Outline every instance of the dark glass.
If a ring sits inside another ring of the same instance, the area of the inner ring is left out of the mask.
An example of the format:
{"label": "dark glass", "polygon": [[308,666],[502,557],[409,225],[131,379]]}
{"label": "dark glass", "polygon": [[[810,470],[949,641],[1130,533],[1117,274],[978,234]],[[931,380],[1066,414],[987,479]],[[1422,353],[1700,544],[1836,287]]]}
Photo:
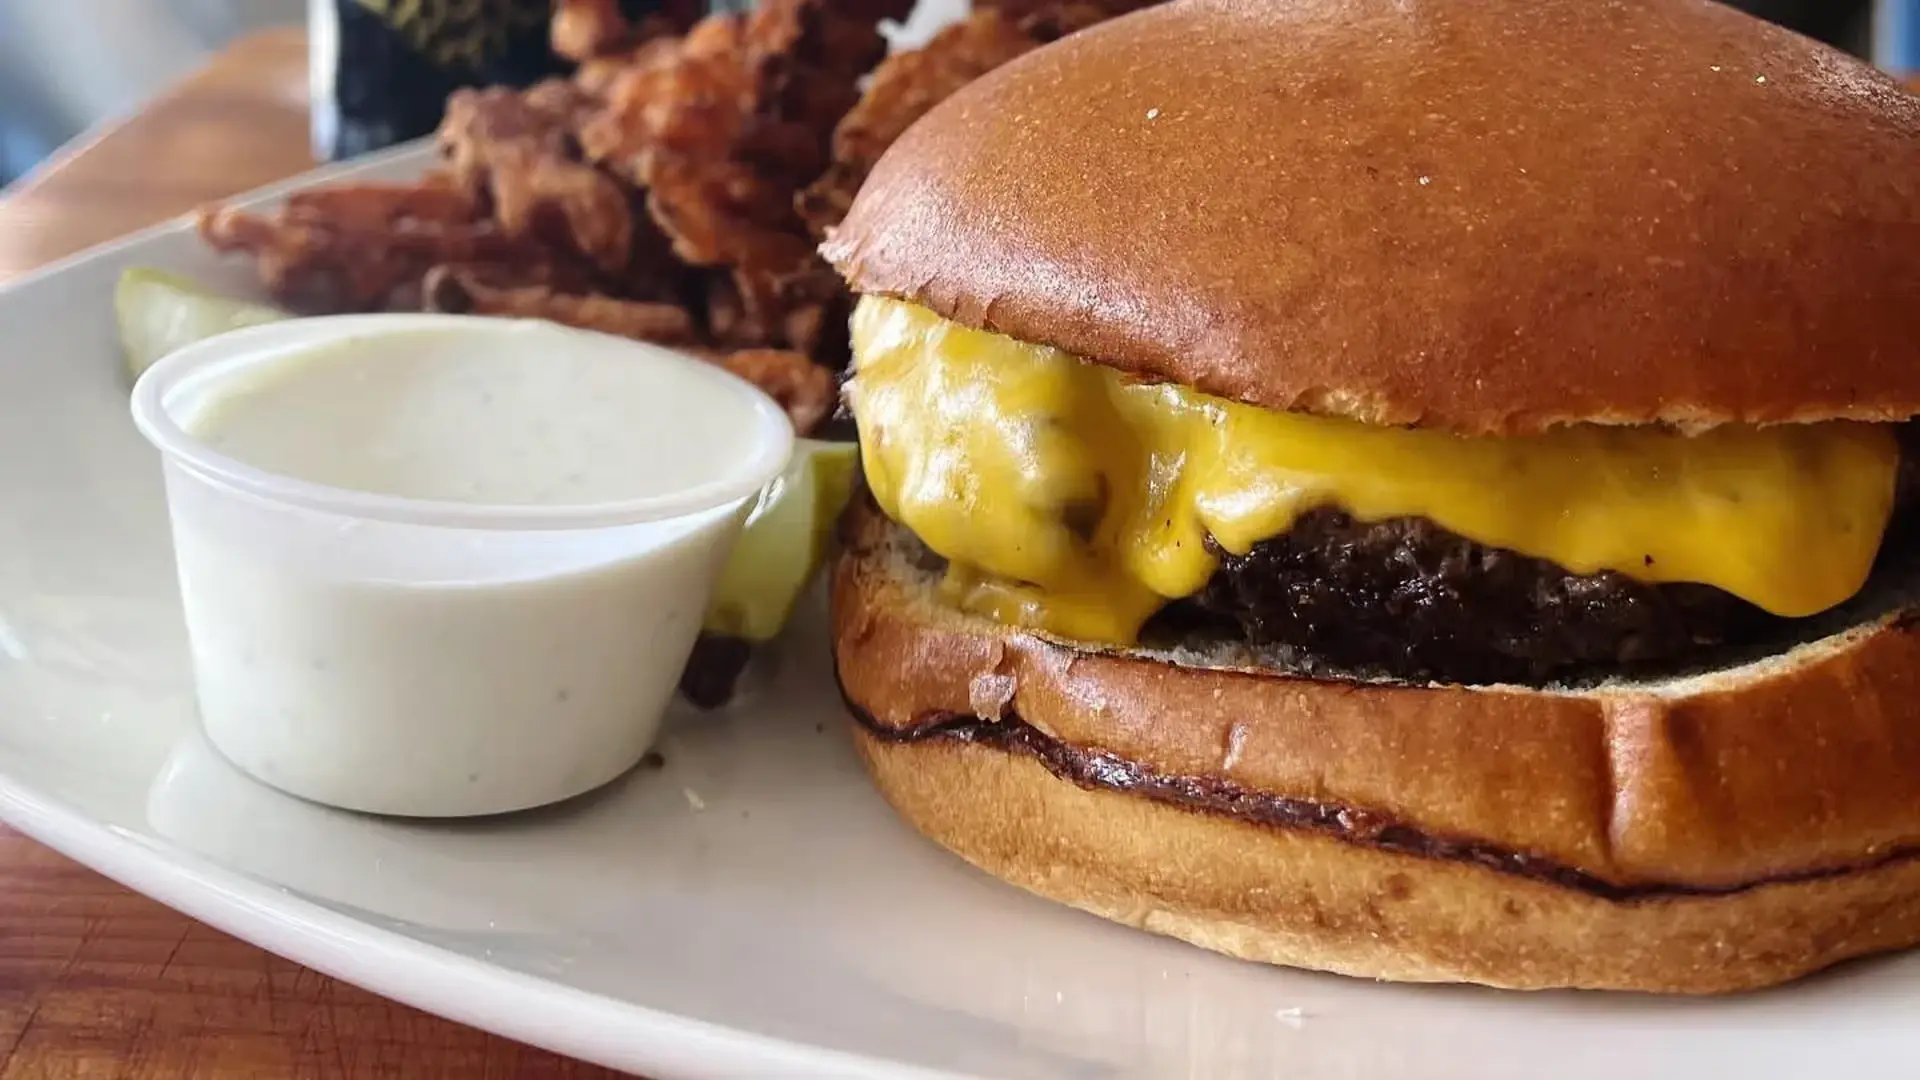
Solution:
{"label": "dark glass", "polygon": [[[491,85],[522,86],[568,70],[569,65],[550,51],[548,30],[552,0],[310,0],[314,81],[313,135],[316,154],[325,160],[350,157],[430,134],[439,123],[447,96],[462,86]],[[624,13],[635,19],[661,9],[663,0],[620,0]]]}
{"label": "dark glass", "polygon": [[1732,5],[1757,16],[1780,24],[1827,43],[1858,52],[1866,51],[1873,0],[1728,0]]}

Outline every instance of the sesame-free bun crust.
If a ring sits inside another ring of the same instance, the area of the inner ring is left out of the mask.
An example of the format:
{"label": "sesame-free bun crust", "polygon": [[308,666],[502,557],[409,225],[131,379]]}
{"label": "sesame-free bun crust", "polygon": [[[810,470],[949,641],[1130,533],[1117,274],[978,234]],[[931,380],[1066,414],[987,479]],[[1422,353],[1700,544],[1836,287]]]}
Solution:
{"label": "sesame-free bun crust", "polygon": [[[1059,902],[1246,959],[1399,980],[1709,993],[1767,986],[1848,958],[1920,943],[1920,629],[1898,613],[1762,662],[1692,679],[1576,691],[1344,683],[1184,664],[1140,650],[1088,650],[967,615],[943,604],[900,529],[868,506],[851,512],[832,590],[836,672],[856,718],[855,741],[880,791],[913,827],[992,874]],[[1234,794],[1209,806],[1169,793],[1182,786]],[[1289,824],[1261,805],[1283,804],[1307,818]],[[1060,761],[1077,756],[1098,766],[1075,774]]]}
{"label": "sesame-free bun crust", "polygon": [[1683,424],[1905,418],[1920,412],[1920,100],[1855,59],[1707,0],[1178,0],[1080,32],[993,71],[935,109],[890,149],[823,250],[858,291],[913,299],[952,319],[1260,406],[1481,433],[1514,433],[1570,421]]}
{"label": "sesame-free bun crust", "polygon": [[894,743],[855,728],[856,748],[884,797],[914,828],[986,872],[1040,896],[1114,921],[1246,960],[1400,982],[1468,982],[1510,989],[1583,988],[1681,994],[1727,993],[1776,985],[1849,958],[1910,946],[1920,939],[1920,861],[1910,860],[1836,877],[1767,886],[1729,896],[1610,901],[1457,863],[1430,863],[1318,836],[1200,815],[1127,795],[1063,783],[1032,759],[960,742]]}

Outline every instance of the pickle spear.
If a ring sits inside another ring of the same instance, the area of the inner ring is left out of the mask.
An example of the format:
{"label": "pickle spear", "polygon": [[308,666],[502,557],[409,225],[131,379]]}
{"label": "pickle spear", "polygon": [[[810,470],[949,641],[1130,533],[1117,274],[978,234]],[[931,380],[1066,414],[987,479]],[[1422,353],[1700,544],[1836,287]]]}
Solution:
{"label": "pickle spear", "polygon": [[160,358],[188,344],[227,331],[289,318],[289,314],[276,308],[211,293],[186,278],[153,268],[135,267],[124,271],[115,288],[114,308],[123,356],[129,377],[135,379]]}
{"label": "pickle spear", "polygon": [[797,439],[794,456],[784,473],[760,493],[714,592],[703,628],[707,633],[754,642],[768,641],[780,632],[830,548],[836,522],[850,495],[857,455],[855,444]]}

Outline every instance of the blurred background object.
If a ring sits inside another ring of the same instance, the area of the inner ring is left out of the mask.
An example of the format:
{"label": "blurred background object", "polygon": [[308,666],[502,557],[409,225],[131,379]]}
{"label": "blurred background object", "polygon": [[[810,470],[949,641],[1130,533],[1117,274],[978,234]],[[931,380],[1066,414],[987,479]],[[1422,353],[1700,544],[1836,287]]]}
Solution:
{"label": "blurred background object", "polygon": [[[237,36],[268,26],[299,23],[307,18],[309,0],[0,0],[0,186],[25,173],[61,144],[133,108]],[[1903,75],[1920,69],[1920,0],[1736,0],[1734,5],[1874,59]],[[348,152],[414,132],[436,112],[439,89],[410,91],[431,105],[422,115],[395,116],[390,132],[365,134],[358,143],[322,124],[322,139]],[[316,8],[426,8],[474,11],[528,0],[473,0],[459,4],[396,4],[386,0],[310,0]],[[507,71],[532,71],[540,65],[523,54],[508,58]]]}
{"label": "blurred background object", "polygon": [[1873,0],[1730,0],[1732,5],[1760,17],[1791,27],[1800,32],[1863,56],[1871,51]]}
{"label": "blurred background object", "polygon": [[237,36],[269,26],[303,22],[306,0],[0,0],[0,185],[19,176],[61,144],[132,109]]}
{"label": "blurred background object", "polygon": [[[309,0],[314,155],[321,160],[347,158],[430,134],[438,125],[450,94],[461,87],[494,85],[521,87],[572,68],[550,45],[557,0],[469,0],[463,4],[397,3],[390,0]],[[597,50],[618,51],[630,44],[629,36],[644,26],[650,34],[682,32],[710,10],[709,0],[558,0],[571,17],[566,24],[590,36]]]}
{"label": "blurred background object", "polygon": [[1891,71],[1909,77],[1920,74],[1920,0],[1877,0],[1872,22],[1874,27],[1872,53],[1874,61]]}
{"label": "blurred background object", "polygon": [[484,83],[524,84],[560,70],[547,44],[547,25],[552,12],[550,0],[499,0],[469,5],[369,3],[364,0],[309,0],[314,149],[319,160],[350,157],[431,133],[439,122],[447,96],[460,86]]}

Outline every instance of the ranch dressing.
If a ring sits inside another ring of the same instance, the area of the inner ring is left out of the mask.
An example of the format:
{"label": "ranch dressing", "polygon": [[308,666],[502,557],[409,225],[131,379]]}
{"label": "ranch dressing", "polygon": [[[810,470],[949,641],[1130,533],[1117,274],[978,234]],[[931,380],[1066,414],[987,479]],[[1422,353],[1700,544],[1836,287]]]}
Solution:
{"label": "ranch dressing", "polygon": [[729,388],[670,366],[637,363],[623,352],[561,349],[536,354],[425,331],[352,338],[324,345],[248,372],[217,390],[185,427],[214,451],[269,472],[338,488],[422,500],[521,506],[579,505],[639,498],[710,483],[739,468],[752,446],[743,446],[737,429],[714,419],[737,395]]}
{"label": "ranch dressing", "polygon": [[629,343],[538,324],[363,316],[356,329],[241,363],[208,363],[201,378],[179,378],[164,404],[189,452],[169,461],[168,484],[179,573],[203,725],[210,741],[241,769],[292,793],[340,807],[389,814],[443,816],[495,813],[548,803],[594,788],[629,769],[650,746],[752,492],[783,464],[791,438],[776,407],[756,390],[702,363]]}

